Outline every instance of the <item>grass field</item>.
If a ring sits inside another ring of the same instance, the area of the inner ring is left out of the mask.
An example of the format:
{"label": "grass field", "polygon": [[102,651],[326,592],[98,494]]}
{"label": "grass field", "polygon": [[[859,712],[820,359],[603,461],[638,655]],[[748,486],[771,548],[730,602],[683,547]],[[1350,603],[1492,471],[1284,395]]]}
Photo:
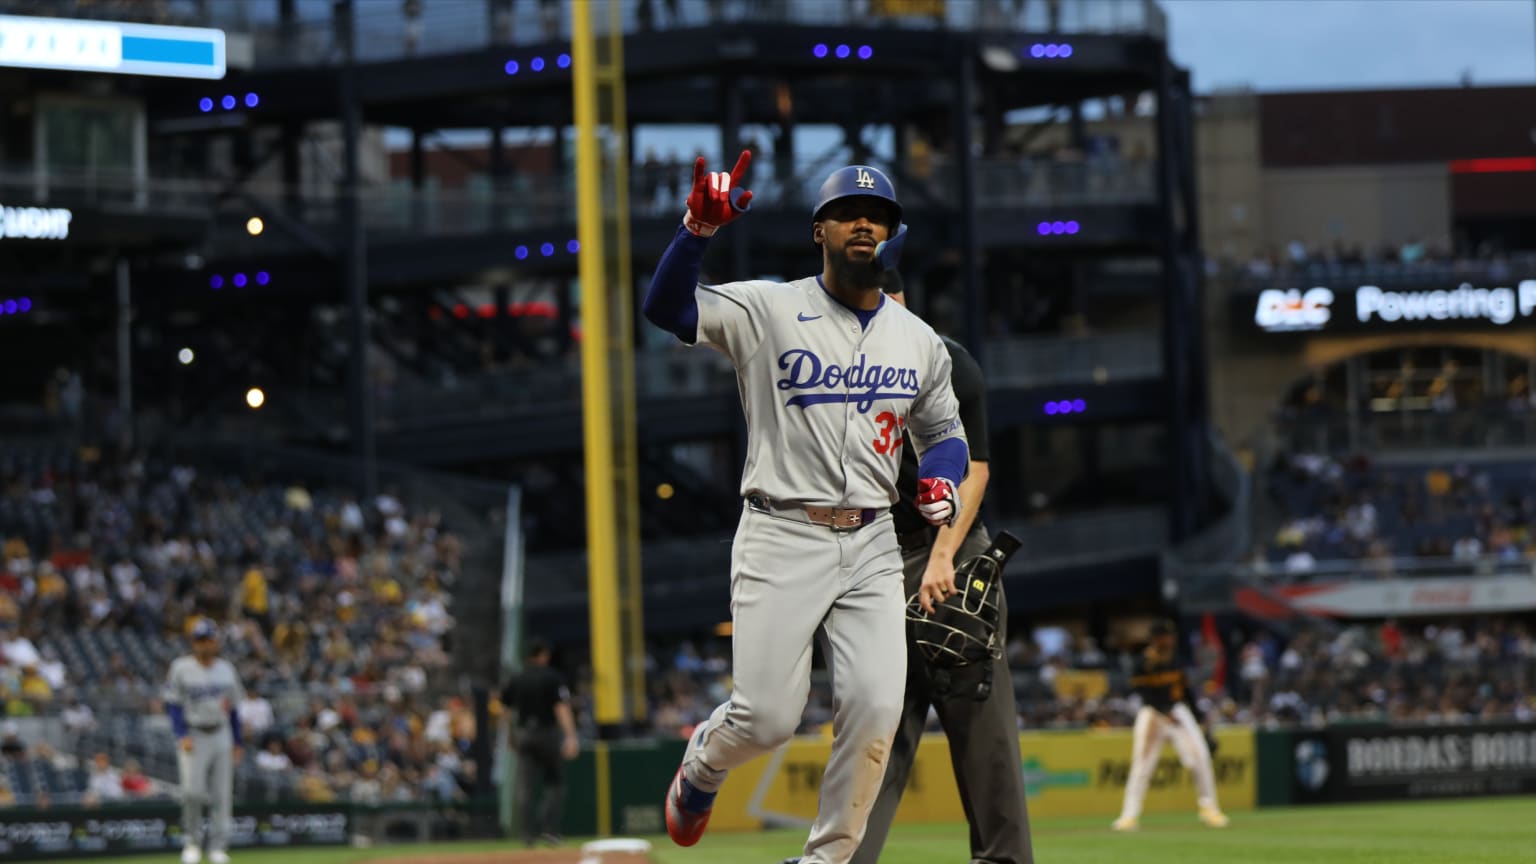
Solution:
{"label": "grass field", "polygon": [[[1112,817],[1044,820],[1034,824],[1036,858],[1042,864],[1346,864],[1531,864],[1536,861],[1536,797],[1384,805],[1294,808],[1231,813],[1232,825],[1225,829],[1206,829],[1190,814],[1147,816],[1137,834],[1116,834],[1107,829]],[[677,849],[665,837],[653,838],[655,864],[772,864],[797,853],[805,832],[796,830],[749,834],[725,833],[709,835],[693,849]],[[266,850],[232,854],[236,864],[343,864],[429,852],[514,850],[516,845],[478,843],[449,846],[410,846],[336,850]],[[920,826],[897,829],[881,858],[882,864],[963,864],[967,855],[964,826]],[[116,864],[166,864],[176,859],[172,853],[148,857],[110,859]]]}

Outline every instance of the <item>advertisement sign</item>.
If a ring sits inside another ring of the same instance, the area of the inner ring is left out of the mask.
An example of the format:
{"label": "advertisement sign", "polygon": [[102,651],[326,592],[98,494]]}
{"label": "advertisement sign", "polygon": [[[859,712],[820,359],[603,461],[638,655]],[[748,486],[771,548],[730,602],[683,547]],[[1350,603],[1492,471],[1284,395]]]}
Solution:
{"label": "advertisement sign", "polygon": [[[181,849],[180,808],[172,802],[164,805],[111,808],[0,809],[0,858],[11,860],[39,860],[113,854],[131,854]],[[297,805],[292,807],[236,807],[230,837],[232,848],[337,845],[349,843],[349,814],[346,807]]]}
{"label": "advertisement sign", "polygon": [[1272,590],[1287,599],[1293,607],[1314,614],[1338,617],[1375,617],[1510,612],[1536,609],[1536,576],[1519,576],[1423,578],[1281,586]]}
{"label": "advertisement sign", "polygon": [[203,79],[223,79],[226,73],[226,43],[224,31],[217,29],[115,22],[0,15],[0,67],[13,67]]}
{"label": "advertisement sign", "polygon": [[1292,757],[1293,800],[1299,803],[1394,800],[1420,798],[1469,797],[1536,793],[1536,724],[1510,724],[1467,726],[1388,727],[1383,725],[1341,726],[1295,734]]}
{"label": "advertisement sign", "polygon": [[1478,287],[1466,281],[1451,288],[1418,288],[1389,289],[1369,284],[1352,287],[1336,286],[1261,290],[1256,299],[1240,295],[1236,300],[1240,313],[1261,331],[1269,333],[1328,332],[1347,330],[1358,332],[1393,332],[1424,327],[1452,325],[1501,328],[1527,322],[1536,317],[1536,279],[1526,279],[1513,286]]}
{"label": "advertisement sign", "polygon": [[[1031,816],[1097,816],[1112,821],[1119,812],[1130,767],[1131,729],[1020,733],[1023,773]],[[798,738],[774,753],[735,770],[720,791],[710,823],[711,830],[759,830],[765,827],[809,825],[814,818],[830,747],[826,739]],[[946,736],[928,734],[920,744],[911,776],[896,816],[897,824],[950,823],[965,821],[955,781]],[[1252,809],[1256,795],[1255,753],[1252,730],[1244,728],[1218,729],[1219,750],[1213,761],[1220,803],[1224,810]],[[1145,812],[1196,812],[1193,776],[1179,762],[1171,747],[1167,747],[1150,783]]]}

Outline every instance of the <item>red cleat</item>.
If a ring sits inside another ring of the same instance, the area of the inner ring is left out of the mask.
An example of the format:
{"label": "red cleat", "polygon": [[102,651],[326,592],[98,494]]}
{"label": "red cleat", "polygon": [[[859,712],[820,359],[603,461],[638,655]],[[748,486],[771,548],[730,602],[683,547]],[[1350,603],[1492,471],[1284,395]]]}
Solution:
{"label": "red cleat", "polygon": [[695,845],[703,834],[709,820],[716,794],[703,792],[694,788],[686,779],[683,770],[680,766],[670,786],[665,805],[665,812],[668,834],[677,845],[686,847]]}

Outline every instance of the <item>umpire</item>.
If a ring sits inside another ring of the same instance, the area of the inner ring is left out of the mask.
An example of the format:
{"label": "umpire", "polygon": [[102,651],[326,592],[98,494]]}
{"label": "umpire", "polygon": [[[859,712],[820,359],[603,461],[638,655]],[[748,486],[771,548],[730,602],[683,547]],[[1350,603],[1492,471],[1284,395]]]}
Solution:
{"label": "umpire", "polygon": [[[503,688],[501,700],[512,716],[511,741],[518,755],[516,798],[523,842],[530,847],[538,841],[559,845],[564,794],[563,779],[564,761],[576,758],[580,748],[568,691],[558,672],[549,665],[552,654],[550,644],[534,638],[529,642],[524,670]],[[542,788],[543,801],[538,800]]]}
{"label": "umpire", "polygon": [[[989,692],[976,681],[935,679],[922,653],[909,644],[905,703],[882,787],[870,814],[866,832],[851,864],[876,864],[911,772],[930,706],[934,707],[948,740],[959,793],[969,827],[972,864],[1032,864],[1033,858],[1022,772],[1013,686],[1005,657],[994,661]],[[985,383],[978,363],[959,343],[941,336],[952,357],[952,383],[970,449],[970,471],[959,490],[963,508],[951,527],[931,528],[911,504],[917,487],[917,460],[911,445],[905,446],[898,484],[901,499],[892,511],[904,562],[906,597],[921,593],[924,608],[955,594],[955,565],[986,551],[991,537],[976,516],[989,478]],[[889,270],[883,290],[894,300],[906,304],[902,281],[897,271]],[[998,640],[1006,642],[1007,603],[998,584]]]}

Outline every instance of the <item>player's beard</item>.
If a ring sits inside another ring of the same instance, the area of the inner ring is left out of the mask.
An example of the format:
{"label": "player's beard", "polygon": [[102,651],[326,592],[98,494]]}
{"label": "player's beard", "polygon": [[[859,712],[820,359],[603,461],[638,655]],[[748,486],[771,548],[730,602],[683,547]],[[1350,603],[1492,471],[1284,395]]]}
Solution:
{"label": "player's beard", "polygon": [[835,255],[829,256],[829,265],[837,284],[850,289],[861,290],[879,289],[881,272],[876,265],[874,256],[870,254],[867,258],[857,259],[850,256],[850,248],[846,245]]}

